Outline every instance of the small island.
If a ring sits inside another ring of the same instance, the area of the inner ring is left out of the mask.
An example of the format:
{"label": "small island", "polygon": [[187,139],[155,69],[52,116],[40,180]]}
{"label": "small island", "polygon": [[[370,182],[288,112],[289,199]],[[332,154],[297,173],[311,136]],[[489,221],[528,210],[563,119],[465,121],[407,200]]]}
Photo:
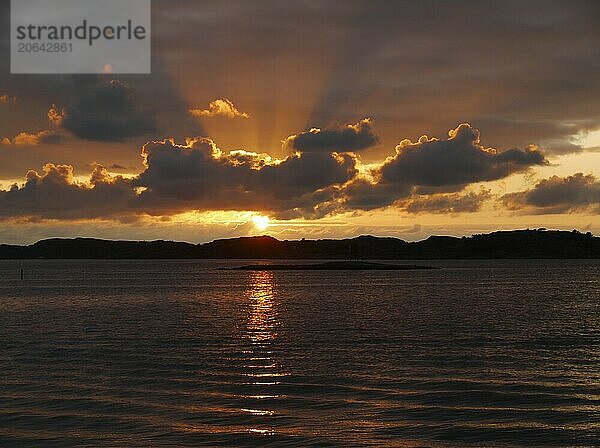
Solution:
{"label": "small island", "polygon": [[431,269],[440,269],[436,267],[421,265],[404,265],[380,263],[375,262],[353,261],[329,261],[329,262],[310,264],[254,264],[241,266],[232,268],[228,268],[228,270],[265,271],[294,270],[408,270]]}

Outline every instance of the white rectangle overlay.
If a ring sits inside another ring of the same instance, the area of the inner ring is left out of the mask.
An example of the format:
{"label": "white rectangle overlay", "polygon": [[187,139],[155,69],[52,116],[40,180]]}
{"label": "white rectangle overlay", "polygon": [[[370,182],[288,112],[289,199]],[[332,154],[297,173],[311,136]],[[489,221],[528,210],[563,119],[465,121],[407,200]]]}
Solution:
{"label": "white rectangle overlay", "polygon": [[151,0],[11,0],[11,74],[89,74],[93,73],[138,74],[149,74],[151,70]]}

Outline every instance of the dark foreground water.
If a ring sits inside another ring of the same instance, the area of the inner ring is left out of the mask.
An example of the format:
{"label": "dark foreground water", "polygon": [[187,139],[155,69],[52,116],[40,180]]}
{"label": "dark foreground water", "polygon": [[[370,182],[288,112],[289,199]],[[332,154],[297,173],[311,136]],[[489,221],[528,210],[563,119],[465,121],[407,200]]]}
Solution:
{"label": "dark foreground water", "polygon": [[[38,261],[0,261],[0,447],[17,447],[370,446],[418,447],[600,446],[600,261],[457,261],[429,262],[445,268],[437,271],[341,272],[294,271],[266,272],[218,271],[223,262],[191,261]],[[25,269],[25,281],[18,280],[21,266]]]}

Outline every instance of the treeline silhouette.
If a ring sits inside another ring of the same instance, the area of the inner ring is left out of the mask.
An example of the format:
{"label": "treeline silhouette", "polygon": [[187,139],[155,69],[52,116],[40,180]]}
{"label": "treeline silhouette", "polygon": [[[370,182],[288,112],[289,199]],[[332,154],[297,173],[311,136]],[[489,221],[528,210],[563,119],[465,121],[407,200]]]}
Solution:
{"label": "treeline silhouette", "polygon": [[586,233],[539,229],[533,230],[500,231],[487,234],[478,234],[468,237],[433,236],[419,242],[407,242],[397,238],[364,236],[348,239],[334,239],[281,241],[269,236],[247,237],[217,240],[202,244],[167,241],[116,241],[85,238],[63,239],[47,239],[28,246],[0,245],[0,259],[30,259],[37,258],[60,259],[240,259],[274,258],[289,259],[425,259],[520,258],[600,258],[600,238]]}

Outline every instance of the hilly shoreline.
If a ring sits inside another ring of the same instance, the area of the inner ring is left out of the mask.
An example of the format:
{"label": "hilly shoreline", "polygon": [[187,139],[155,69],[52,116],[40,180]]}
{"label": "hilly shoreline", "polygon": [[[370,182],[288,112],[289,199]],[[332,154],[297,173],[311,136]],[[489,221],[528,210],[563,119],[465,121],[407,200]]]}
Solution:
{"label": "hilly shoreline", "polygon": [[397,238],[387,237],[363,236],[349,239],[291,240],[278,240],[269,236],[246,237],[216,240],[208,243],[198,244],[169,241],[117,241],[88,238],[60,239],[45,239],[31,245],[0,245],[0,259],[230,259],[360,259],[364,260],[419,259],[455,259],[550,258],[558,259],[577,258],[600,258],[600,238],[588,233],[548,230],[527,230],[501,231],[486,234],[479,234],[467,237],[433,236],[421,241],[409,242]]}

